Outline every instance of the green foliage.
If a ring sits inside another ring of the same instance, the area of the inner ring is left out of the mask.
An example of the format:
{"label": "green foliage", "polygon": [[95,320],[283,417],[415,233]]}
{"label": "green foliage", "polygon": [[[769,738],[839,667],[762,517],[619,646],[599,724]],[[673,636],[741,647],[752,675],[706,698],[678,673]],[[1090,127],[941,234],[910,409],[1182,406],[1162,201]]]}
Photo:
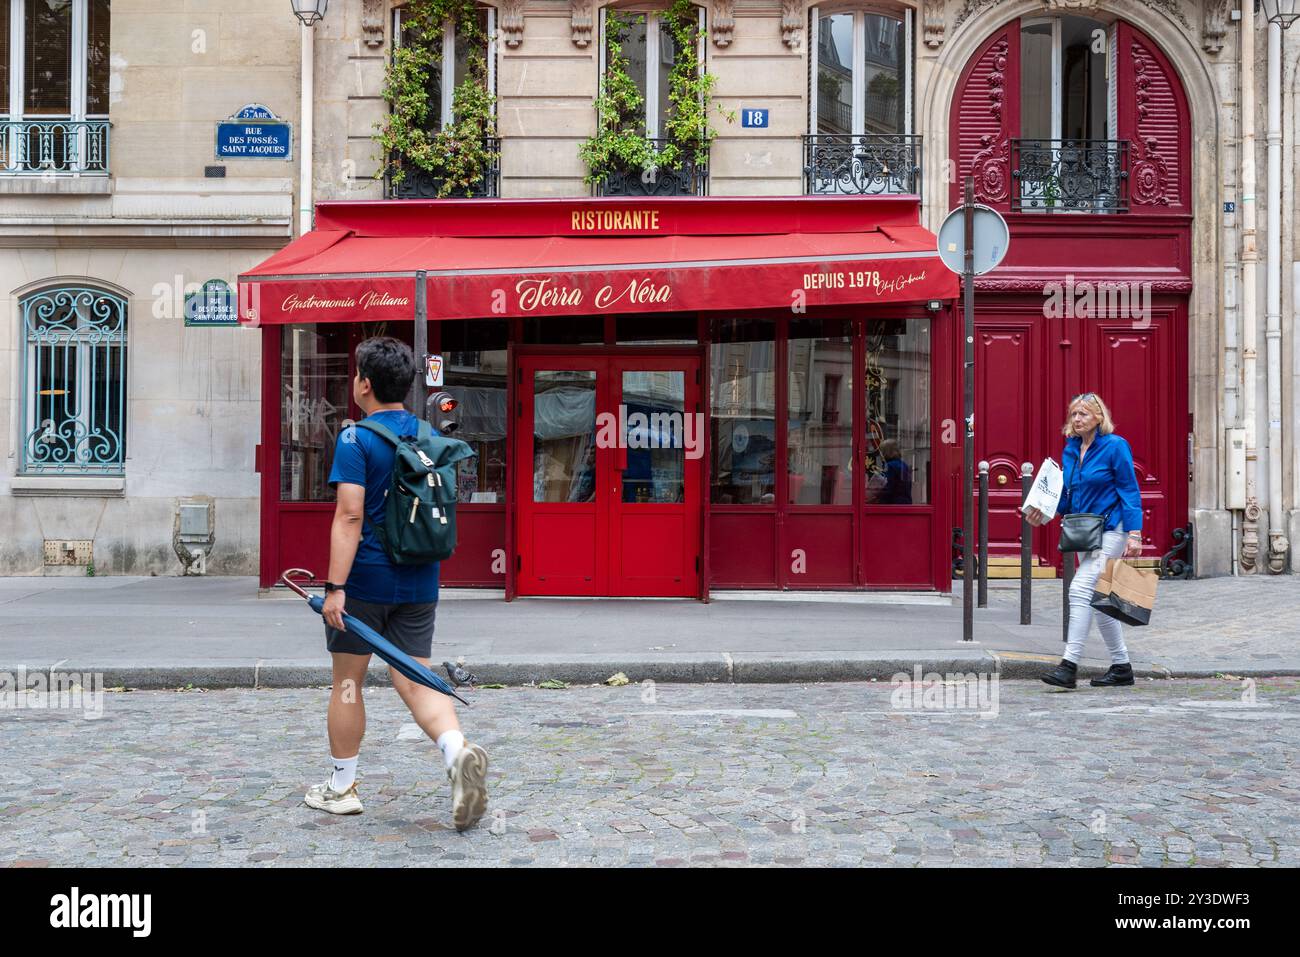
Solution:
{"label": "green foliage", "polygon": [[[391,112],[374,137],[384,154],[384,164],[378,175],[390,170],[393,184],[402,183],[411,165],[441,179],[439,197],[455,194],[471,195],[497,159],[496,151],[487,147],[486,138],[495,136],[494,98],[487,86],[486,37],[480,25],[475,0],[411,0],[404,8],[404,21],[410,41],[395,50],[385,78],[383,93]],[[440,130],[434,129],[441,105],[429,102],[428,91],[433,72],[441,61],[439,42],[445,21],[453,20],[457,35],[466,39],[469,51],[464,78],[453,92],[453,122]]]}
{"label": "green foliage", "polygon": [[[644,14],[620,14],[613,9],[606,10],[606,71],[597,100],[597,133],[582,144],[580,154],[589,171],[585,182],[595,185],[613,171],[640,171],[644,174],[658,168],[680,169],[688,158],[698,165],[706,165],[710,144],[717,134],[708,123],[709,96],[716,78],[702,71],[697,48],[703,35],[695,8],[689,0],[674,0],[662,16],[675,42],[675,58],[668,77],[670,112],[662,133],[666,142],[657,148],[645,135],[645,101],[629,71],[629,62],[622,49],[630,26],[645,22]],[[730,123],[735,121],[736,113],[718,110]]]}

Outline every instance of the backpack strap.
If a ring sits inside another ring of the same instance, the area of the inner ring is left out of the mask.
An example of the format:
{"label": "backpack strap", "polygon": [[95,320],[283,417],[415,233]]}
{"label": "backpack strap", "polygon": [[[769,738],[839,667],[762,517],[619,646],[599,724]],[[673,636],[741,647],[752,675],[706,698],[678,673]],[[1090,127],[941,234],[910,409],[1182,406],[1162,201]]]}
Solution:
{"label": "backpack strap", "polygon": [[392,430],[368,417],[356,423],[357,427],[365,428],[374,433],[382,437],[395,447],[400,444],[400,439]]}

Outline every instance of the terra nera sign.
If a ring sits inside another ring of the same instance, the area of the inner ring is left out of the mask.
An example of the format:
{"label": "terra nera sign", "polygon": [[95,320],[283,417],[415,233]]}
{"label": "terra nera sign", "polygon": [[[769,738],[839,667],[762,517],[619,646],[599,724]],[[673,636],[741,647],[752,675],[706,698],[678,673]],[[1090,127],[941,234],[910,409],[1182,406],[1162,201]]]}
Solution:
{"label": "terra nera sign", "polygon": [[220,159],[270,159],[287,160],[291,158],[292,133],[291,124],[276,117],[270,109],[260,104],[248,104],[228,119],[217,123],[215,156]]}

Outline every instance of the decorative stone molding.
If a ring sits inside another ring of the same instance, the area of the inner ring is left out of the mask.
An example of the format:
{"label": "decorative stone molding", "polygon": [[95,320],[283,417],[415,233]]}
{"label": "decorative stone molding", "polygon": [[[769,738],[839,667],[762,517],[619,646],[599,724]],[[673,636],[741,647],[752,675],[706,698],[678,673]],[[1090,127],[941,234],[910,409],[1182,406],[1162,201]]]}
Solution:
{"label": "decorative stone molding", "polygon": [[[975,281],[976,289],[982,291],[1028,293],[1042,293],[1046,280],[1027,278],[1003,278],[977,277]],[[1191,279],[1158,279],[1143,281],[1150,284],[1152,293],[1186,294],[1192,291],[1193,285]],[[1097,279],[1096,283],[1106,283],[1107,279]]]}
{"label": "decorative stone molding", "polygon": [[572,43],[581,48],[586,48],[591,44],[594,21],[592,0],[570,0],[572,37]]}
{"label": "decorative stone molding", "polygon": [[944,10],[945,0],[926,0],[923,10],[923,33],[925,45],[932,49],[936,49],[943,43],[946,24]]}
{"label": "decorative stone molding", "polygon": [[524,30],[524,12],[525,0],[500,0],[498,7],[498,30],[506,46],[512,49],[517,48],[522,42]]}
{"label": "decorative stone molding", "polygon": [[1054,11],[1071,11],[1094,12],[1098,6],[1099,0],[1046,0],[1046,4],[1049,10]]}
{"label": "decorative stone molding", "polygon": [[366,45],[372,48],[383,46],[384,41],[384,0],[362,0],[361,21],[362,34]]}
{"label": "decorative stone molding", "polygon": [[[1191,27],[1177,0],[1141,0],[1147,7],[1160,10],[1173,20],[1177,21],[1190,32]],[[1092,12],[1099,9],[1100,0],[1044,0],[1048,9],[1054,11]],[[1001,0],[967,0],[955,18],[954,29],[987,8],[996,5]],[[1226,6],[1229,0],[1211,0],[1217,6]]]}
{"label": "decorative stone molding", "polygon": [[735,23],[734,16],[735,0],[712,0],[711,23],[711,31],[714,44],[722,49],[732,44]]}
{"label": "decorative stone molding", "polygon": [[954,28],[958,27],[968,19],[974,16],[986,8],[994,5],[1001,0],[966,0],[964,5],[957,15],[954,22]]}
{"label": "decorative stone molding", "polygon": [[1202,46],[1205,51],[1211,54],[1218,54],[1222,49],[1227,32],[1230,0],[1212,0],[1204,8],[1202,30]]}
{"label": "decorative stone molding", "polygon": [[782,0],[782,38],[785,45],[792,49],[797,49],[801,42],[805,8],[803,0]]}

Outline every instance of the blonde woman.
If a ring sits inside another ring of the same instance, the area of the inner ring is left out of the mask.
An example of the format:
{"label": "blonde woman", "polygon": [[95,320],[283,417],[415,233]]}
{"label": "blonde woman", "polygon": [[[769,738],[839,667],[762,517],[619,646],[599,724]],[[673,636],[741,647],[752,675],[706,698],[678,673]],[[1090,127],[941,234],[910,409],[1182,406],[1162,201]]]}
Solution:
{"label": "blonde woman", "polygon": [[[1134,557],[1141,553],[1142,506],[1129,442],[1115,433],[1110,411],[1096,393],[1084,393],[1071,400],[1063,430],[1066,440],[1062,461],[1064,489],[1056,514],[1089,513],[1104,515],[1102,546],[1100,550],[1084,554],[1070,588],[1070,613],[1067,645],[1062,663],[1042,676],[1042,681],[1057,687],[1075,689],[1077,669],[1094,615],[1090,602],[1097,579],[1109,558]],[[1131,686],[1135,683],[1119,620],[1098,615],[1097,622],[1113,663],[1105,675],[1090,682],[1095,687]],[[1030,523],[1039,527],[1050,520],[1035,508],[1025,514]]]}

